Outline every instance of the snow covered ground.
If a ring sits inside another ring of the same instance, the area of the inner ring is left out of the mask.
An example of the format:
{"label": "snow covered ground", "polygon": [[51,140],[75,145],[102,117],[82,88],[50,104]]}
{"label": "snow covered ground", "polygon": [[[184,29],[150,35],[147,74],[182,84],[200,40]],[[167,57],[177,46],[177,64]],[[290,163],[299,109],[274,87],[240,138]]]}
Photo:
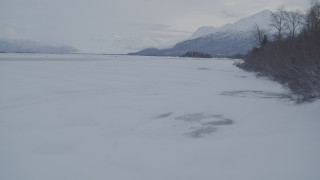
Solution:
{"label": "snow covered ground", "polygon": [[233,66],[232,60],[204,60],[171,58],[112,56],[74,55],[14,55],[1,54],[0,62],[0,180],[165,180],[303,180],[320,180],[320,101],[310,104],[296,105],[290,101],[290,95],[278,84],[246,72]]}

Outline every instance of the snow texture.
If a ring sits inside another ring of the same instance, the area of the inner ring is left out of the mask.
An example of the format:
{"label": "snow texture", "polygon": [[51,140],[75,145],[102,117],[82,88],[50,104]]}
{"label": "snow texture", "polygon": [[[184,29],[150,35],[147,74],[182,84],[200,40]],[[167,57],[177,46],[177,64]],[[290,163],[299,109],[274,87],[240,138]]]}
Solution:
{"label": "snow texture", "polygon": [[59,55],[1,54],[0,62],[0,180],[7,180],[107,180],[180,180],[210,179],[229,180],[299,180],[303,179],[314,180],[320,179],[320,140],[319,101],[311,104],[295,105],[290,99],[290,95],[277,83],[256,77],[232,65],[234,61],[225,59],[215,59],[205,60],[193,59],[127,56]]}

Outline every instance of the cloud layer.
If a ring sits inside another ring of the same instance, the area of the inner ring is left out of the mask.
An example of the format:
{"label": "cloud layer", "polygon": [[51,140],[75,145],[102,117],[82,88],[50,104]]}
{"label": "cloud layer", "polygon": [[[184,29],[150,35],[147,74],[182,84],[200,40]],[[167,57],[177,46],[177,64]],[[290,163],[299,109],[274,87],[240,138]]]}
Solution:
{"label": "cloud layer", "polygon": [[273,0],[269,1],[261,0],[152,0],[46,0],[2,0],[0,8],[0,38],[28,39],[56,45],[65,44],[69,44],[81,49],[86,52],[123,53],[151,46],[167,46],[188,37],[194,31],[199,27],[204,25],[217,26],[236,21],[238,19],[252,14],[265,9],[274,9],[282,5],[286,6],[289,9],[306,9],[308,5],[308,1],[296,0]]}

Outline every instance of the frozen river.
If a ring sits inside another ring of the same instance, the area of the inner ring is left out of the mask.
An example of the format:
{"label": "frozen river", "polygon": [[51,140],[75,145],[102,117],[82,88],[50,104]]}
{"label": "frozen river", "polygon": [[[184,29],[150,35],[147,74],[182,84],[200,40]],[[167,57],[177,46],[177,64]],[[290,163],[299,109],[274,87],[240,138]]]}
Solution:
{"label": "frozen river", "polygon": [[280,85],[264,78],[256,78],[254,74],[246,72],[234,66],[232,60],[220,59],[211,59],[207,60],[155,57],[84,55],[30,55],[0,54],[0,180],[169,180],[203,180],[207,179],[228,180],[320,180],[320,101],[309,104],[296,105],[290,100],[291,95]]}

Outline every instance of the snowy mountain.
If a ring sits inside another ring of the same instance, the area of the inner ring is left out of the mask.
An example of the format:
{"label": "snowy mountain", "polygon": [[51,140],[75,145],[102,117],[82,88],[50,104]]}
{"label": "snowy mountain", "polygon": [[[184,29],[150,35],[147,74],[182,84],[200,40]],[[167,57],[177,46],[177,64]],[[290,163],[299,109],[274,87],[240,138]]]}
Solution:
{"label": "snowy mountain", "polygon": [[188,40],[177,43],[173,48],[165,49],[146,49],[139,52],[133,54],[139,55],[174,56],[179,56],[183,54],[188,51],[198,51],[208,53],[214,55],[227,56],[242,53],[241,54],[245,53],[254,47],[256,44],[255,40],[252,34],[253,27],[257,24],[269,34],[273,33],[270,27],[271,17],[272,12],[268,10],[264,10],[251,16],[242,19],[232,24],[227,24],[219,28],[216,28],[208,26],[204,27],[200,27]]}
{"label": "snowy mountain", "polygon": [[255,26],[255,24],[258,24],[261,28],[266,30],[267,31],[271,31],[270,25],[271,19],[271,13],[273,13],[269,10],[265,10],[248,17],[244,18],[232,24],[227,24],[219,28],[217,28],[210,26],[205,26],[198,28],[196,32],[190,37],[190,39],[194,39],[211,34],[218,33],[216,32],[233,31],[251,31],[253,26]]}
{"label": "snowy mountain", "polygon": [[224,31],[228,30],[235,31],[250,31],[255,24],[257,24],[262,28],[268,30],[270,30],[271,16],[272,12],[269,10],[264,10],[253,15],[245,18],[243,18],[236,22],[232,24],[227,24],[218,29],[216,32],[219,31]]}
{"label": "snowy mountain", "polygon": [[25,40],[16,40],[0,39],[0,52],[3,53],[41,53],[58,54],[62,54],[76,52],[80,50],[70,46],[53,46],[41,44],[33,41]]}

